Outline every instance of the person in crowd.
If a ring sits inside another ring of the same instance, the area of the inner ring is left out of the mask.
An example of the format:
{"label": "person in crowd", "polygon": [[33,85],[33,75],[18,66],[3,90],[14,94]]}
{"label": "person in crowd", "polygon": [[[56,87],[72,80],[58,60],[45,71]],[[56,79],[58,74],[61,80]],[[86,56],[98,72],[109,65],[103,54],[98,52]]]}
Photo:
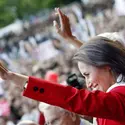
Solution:
{"label": "person in crowd", "polygon": [[[44,77],[45,79],[49,81],[54,82],[54,83],[58,83],[58,79],[60,79],[58,78],[59,77],[57,73],[51,70],[47,71]],[[40,118],[39,118],[39,123],[40,125],[44,125],[45,124],[45,117],[43,113],[43,111],[41,111],[41,108],[39,108],[39,111],[40,111]],[[46,116],[46,117],[49,117],[49,116]],[[40,107],[42,107],[40,106]],[[39,104],[40,105],[40,104]]]}
{"label": "person in crowd", "polygon": [[56,71],[50,70],[46,72],[45,77],[46,80],[56,83],[58,83],[59,79],[59,77],[58,73],[54,72]]}
{"label": "person in crowd", "polygon": [[45,124],[45,120],[44,116],[42,112],[40,112],[39,121],[38,120],[39,125],[44,125]]}
{"label": "person in crowd", "polygon": [[[53,105],[61,107],[65,109],[82,115],[86,115],[96,117],[98,125],[124,125],[125,123],[124,117],[125,117],[125,80],[125,49],[123,45],[119,42],[111,40],[105,37],[99,36],[95,36],[81,46],[78,50],[74,57],[77,62],[79,70],[85,79],[87,87],[90,88],[91,91],[84,89],[79,90],[70,86],[65,86],[58,84],[54,84],[51,82],[31,76],[27,76],[10,71],[0,64],[0,75],[2,79],[7,80],[11,80],[17,86],[24,90],[23,95],[30,98],[43,102]],[[56,11],[60,11],[59,9]]]}
{"label": "person in crowd", "polygon": [[23,120],[25,121],[21,121],[16,125],[38,125],[38,124],[32,121],[28,120]]}
{"label": "person in crowd", "polygon": [[[39,109],[43,114],[46,121],[46,125],[50,124],[51,123],[53,125],[57,125],[55,124],[60,125],[90,125],[91,123],[85,120],[84,119],[83,117],[81,122],[80,118],[81,117],[77,114],[70,112],[59,107],[50,105],[42,102],[42,103],[39,104]],[[54,71],[50,70],[48,71],[47,71],[45,75],[45,79],[52,82],[56,84],[59,83],[59,75]],[[67,83],[63,84],[63,83],[60,84],[67,85],[68,85]],[[84,82],[83,80],[82,82]]]}
{"label": "person in crowd", "polygon": [[0,117],[0,124],[2,125],[6,125],[7,123],[7,121],[5,117],[1,116]]}
{"label": "person in crowd", "polygon": [[51,125],[49,124],[54,125],[83,125],[81,121],[80,122],[80,117],[76,114],[63,109],[59,107],[50,105],[45,103],[40,103],[39,105],[39,109],[42,113],[43,112],[45,119],[45,125]]}

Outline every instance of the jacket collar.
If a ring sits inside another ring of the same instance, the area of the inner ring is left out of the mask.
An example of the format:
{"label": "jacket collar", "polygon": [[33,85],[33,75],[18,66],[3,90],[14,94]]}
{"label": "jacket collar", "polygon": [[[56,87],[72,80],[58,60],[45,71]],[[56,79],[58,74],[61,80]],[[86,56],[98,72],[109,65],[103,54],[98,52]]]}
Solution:
{"label": "jacket collar", "polygon": [[125,82],[123,78],[122,79],[123,75],[121,73],[117,78],[116,82],[117,81],[115,84],[108,88],[109,89],[105,92],[109,92],[114,88],[120,86],[124,86],[125,88]]}

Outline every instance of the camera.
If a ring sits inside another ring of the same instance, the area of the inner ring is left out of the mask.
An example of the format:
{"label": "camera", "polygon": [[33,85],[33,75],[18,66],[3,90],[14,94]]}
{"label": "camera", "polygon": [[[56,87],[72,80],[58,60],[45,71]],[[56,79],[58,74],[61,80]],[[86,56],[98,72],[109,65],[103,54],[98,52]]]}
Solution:
{"label": "camera", "polygon": [[83,77],[79,77],[74,73],[75,74],[71,74],[68,76],[66,81],[68,85],[74,87],[78,89],[81,89],[86,88],[85,83],[85,79]]}

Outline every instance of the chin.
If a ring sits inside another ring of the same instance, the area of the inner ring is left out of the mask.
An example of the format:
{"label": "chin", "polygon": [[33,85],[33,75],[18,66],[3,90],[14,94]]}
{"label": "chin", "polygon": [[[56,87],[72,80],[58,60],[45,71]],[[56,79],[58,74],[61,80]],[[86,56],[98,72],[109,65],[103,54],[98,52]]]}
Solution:
{"label": "chin", "polygon": [[100,89],[100,91],[106,92],[108,90],[104,89]]}
{"label": "chin", "polygon": [[98,88],[97,90],[105,92],[103,88]]}

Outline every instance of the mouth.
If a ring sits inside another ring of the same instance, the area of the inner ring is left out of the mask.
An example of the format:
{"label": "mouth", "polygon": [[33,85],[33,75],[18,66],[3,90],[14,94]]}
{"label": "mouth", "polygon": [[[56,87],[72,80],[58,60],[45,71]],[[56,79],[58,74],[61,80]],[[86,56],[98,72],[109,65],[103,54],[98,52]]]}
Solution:
{"label": "mouth", "polygon": [[92,91],[100,90],[98,88],[93,88]]}
{"label": "mouth", "polygon": [[96,85],[95,85],[91,88],[93,92],[94,91],[99,90],[99,87],[97,83]]}

